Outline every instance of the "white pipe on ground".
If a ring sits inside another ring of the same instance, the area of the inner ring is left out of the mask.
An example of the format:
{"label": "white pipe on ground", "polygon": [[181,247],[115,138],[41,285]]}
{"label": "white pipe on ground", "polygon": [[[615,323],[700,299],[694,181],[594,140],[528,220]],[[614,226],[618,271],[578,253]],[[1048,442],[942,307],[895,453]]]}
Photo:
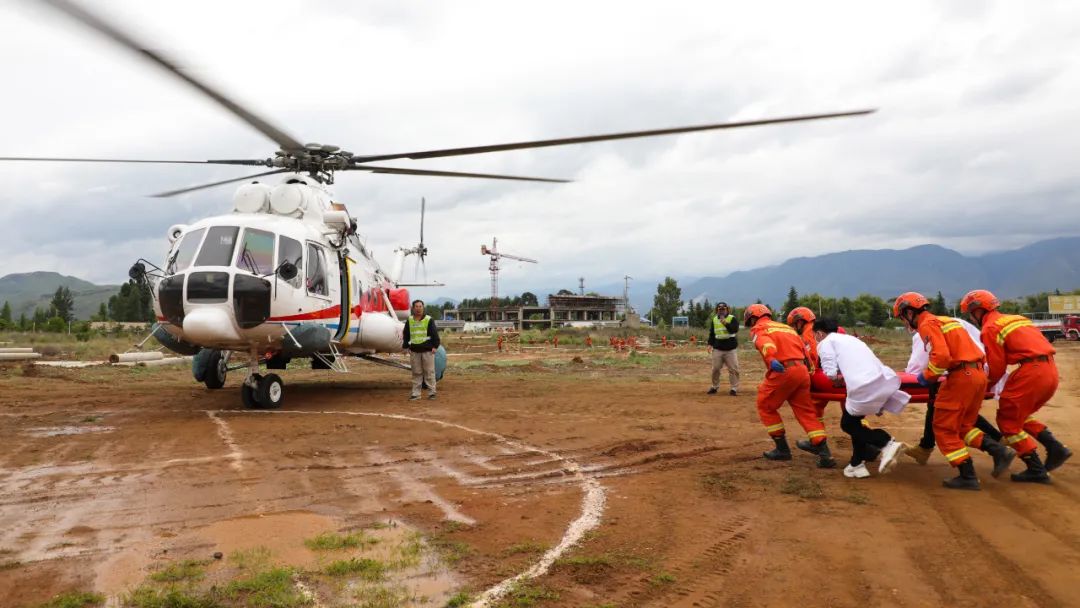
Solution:
{"label": "white pipe on ground", "polygon": [[128,363],[150,361],[160,360],[164,358],[163,352],[157,351],[151,351],[149,352],[136,352],[112,354],[109,357],[109,362],[114,364],[117,363]]}
{"label": "white pipe on ground", "polygon": [[34,352],[32,348],[26,347],[0,347],[0,353],[30,353]]}
{"label": "white pipe on ground", "polygon": [[12,361],[38,359],[41,355],[39,353],[27,352],[20,353],[0,353],[0,361]]}

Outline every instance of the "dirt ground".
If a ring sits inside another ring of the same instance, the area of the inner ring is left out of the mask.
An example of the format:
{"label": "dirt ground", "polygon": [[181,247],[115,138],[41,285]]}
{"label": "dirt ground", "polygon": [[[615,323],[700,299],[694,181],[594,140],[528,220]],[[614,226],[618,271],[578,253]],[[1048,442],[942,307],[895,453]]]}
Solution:
{"label": "dirt ground", "polygon": [[[642,356],[614,355],[611,350],[455,357],[436,401],[407,402],[408,378],[399,370],[353,362],[350,375],[300,370],[286,372],[286,404],[273,412],[243,410],[239,400],[239,374],[232,374],[224,390],[208,391],[183,368],[0,368],[0,606],[34,606],[63,591],[97,590],[119,606],[127,592],[169,561],[264,548],[278,561],[297,567],[311,606],[366,605],[302,573],[324,559],[302,544],[320,532],[398,528],[416,531],[439,563],[406,573],[416,605],[442,606],[453,597],[479,600],[491,588],[543,561],[555,560],[548,573],[518,584],[491,605],[556,607],[857,606],[1080,606],[1080,460],[1054,472],[1054,485],[1031,487],[989,477],[989,457],[976,455],[983,492],[948,492],[939,483],[952,472],[938,453],[924,468],[907,459],[888,476],[849,481],[837,470],[817,470],[812,456],[798,452],[793,463],[767,463],[759,455],[771,446],[753,405],[762,365],[753,352],[742,350],[743,392],[707,397],[708,359],[704,349],[682,349]],[[1080,344],[1059,344],[1062,388],[1040,415],[1066,443],[1080,448]],[[913,404],[903,415],[875,421],[910,443],[921,434],[923,406]],[[846,459],[850,445],[838,427],[838,406],[829,407],[827,424],[836,457]],[[794,439],[803,435],[786,409],[784,414]],[[581,537],[564,551],[559,543]]]}

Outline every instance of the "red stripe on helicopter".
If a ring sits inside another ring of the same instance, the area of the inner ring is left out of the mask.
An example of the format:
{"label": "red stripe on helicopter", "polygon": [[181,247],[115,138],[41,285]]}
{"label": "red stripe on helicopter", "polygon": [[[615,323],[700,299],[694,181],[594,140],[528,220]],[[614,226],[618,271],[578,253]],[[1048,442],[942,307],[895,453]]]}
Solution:
{"label": "red stripe on helicopter", "polygon": [[276,317],[272,317],[268,320],[273,322],[290,321],[303,321],[310,320],[333,319],[340,318],[341,312],[341,308],[339,304],[328,308],[312,312]]}

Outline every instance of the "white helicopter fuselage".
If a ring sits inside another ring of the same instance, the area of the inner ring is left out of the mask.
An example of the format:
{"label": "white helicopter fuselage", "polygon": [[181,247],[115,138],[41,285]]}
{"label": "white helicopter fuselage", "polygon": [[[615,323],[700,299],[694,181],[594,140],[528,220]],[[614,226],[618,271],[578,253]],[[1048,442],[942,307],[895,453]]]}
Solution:
{"label": "white helicopter fuselage", "polygon": [[[155,291],[155,312],[162,331],[156,334],[163,345],[183,353],[201,348],[245,352],[267,360],[277,356],[286,359],[341,352],[353,355],[401,352],[403,322],[409,313],[409,292],[394,285],[398,278],[387,275],[355,234],[355,222],[322,184],[306,176],[290,174],[279,185],[247,184],[237,190],[232,214],[207,218],[186,226],[173,226],[169,231],[170,246],[161,277],[151,286]],[[281,276],[282,264],[292,264],[296,276]]]}

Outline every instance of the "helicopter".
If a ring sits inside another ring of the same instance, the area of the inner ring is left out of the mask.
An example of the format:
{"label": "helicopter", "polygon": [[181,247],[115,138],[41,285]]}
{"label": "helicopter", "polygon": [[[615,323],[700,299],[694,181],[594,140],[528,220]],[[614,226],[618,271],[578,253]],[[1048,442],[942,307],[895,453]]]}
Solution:
{"label": "helicopter", "polygon": [[[383,174],[566,183],[566,179],[420,169],[380,164],[386,161],[437,158],[868,115],[876,110],[869,109],[498,144],[383,154],[355,154],[336,145],[302,142],[185,69],[167,55],[149,48],[120,26],[69,0],[40,0],[132,52],[185,83],[273,141],[279,148],[265,159],[170,160],[7,156],[0,161],[227,165],[264,167],[259,173],[159,193],[152,196],[166,198],[240,182],[229,212],[167,229],[167,253],[161,266],[140,258],[128,274],[149,287],[157,322],[151,334],[162,346],[181,355],[193,355],[193,376],[210,390],[223,388],[228,372],[247,368],[241,387],[241,401],[248,408],[277,408],[284,402],[284,384],[279,374],[294,359],[310,359],[313,368],[347,371],[344,361],[349,356],[409,370],[409,366],[382,355],[402,352],[403,328],[410,310],[409,286],[401,277],[405,259],[414,255],[422,263],[429,252],[423,241],[423,201],[419,244],[397,249],[393,269],[385,271],[360,238],[356,219],[330,189],[338,172],[360,171]],[[445,354],[437,355],[438,376],[445,370]],[[258,181],[275,175],[276,183]]]}

